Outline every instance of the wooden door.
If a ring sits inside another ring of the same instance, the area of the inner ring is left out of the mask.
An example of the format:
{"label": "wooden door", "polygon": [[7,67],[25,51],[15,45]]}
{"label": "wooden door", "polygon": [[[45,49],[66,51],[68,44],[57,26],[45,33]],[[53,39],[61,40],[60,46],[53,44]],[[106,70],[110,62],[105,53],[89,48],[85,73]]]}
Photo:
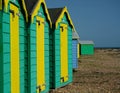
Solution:
{"label": "wooden door", "polygon": [[67,27],[68,29],[67,24],[61,24],[60,27],[60,45],[61,53],[60,51],[61,55],[60,53],[61,61],[61,82],[66,82],[68,79],[68,32]]}

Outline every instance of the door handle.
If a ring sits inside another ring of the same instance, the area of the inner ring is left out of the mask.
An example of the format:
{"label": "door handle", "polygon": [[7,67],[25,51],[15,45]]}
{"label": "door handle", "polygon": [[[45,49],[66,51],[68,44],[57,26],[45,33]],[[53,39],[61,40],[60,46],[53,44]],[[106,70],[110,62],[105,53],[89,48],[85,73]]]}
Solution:
{"label": "door handle", "polygon": [[36,87],[37,91],[38,89],[40,93],[41,89],[40,85]]}
{"label": "door handle", "polygon": [[42,24],[45,24],[45,22],[42,22]]}
{"label": "door handle", "polygon": [[20,13],[16,13],[16,15],[20,17]]}

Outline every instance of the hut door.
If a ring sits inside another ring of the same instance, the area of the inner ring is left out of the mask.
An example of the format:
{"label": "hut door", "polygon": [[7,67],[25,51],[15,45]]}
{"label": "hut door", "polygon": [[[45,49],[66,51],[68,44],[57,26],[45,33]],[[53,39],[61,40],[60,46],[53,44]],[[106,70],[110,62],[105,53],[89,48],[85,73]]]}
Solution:
{"label": "hut door", "polygon": [[37,46],[37,93],[40,93],[41,90],[42,92],[45,88],[45,69],[44,54],[44,18],[38,17],[37,16],[36,23],[36,29],[37,29],[36,33],[37,43],[36,41],[37,45],[36,48]]}
{"label": "hut door", "polygon": [[66,82],[68,79],[68,42],[67,29],[67,25],[65,24],[61,24],[60,27],[60,43],[61,53],[60,58],[61,56],[61,77],[60,80],[61,78],[61,82]]}
{"label": "hut door", "polygon": [[19,64],[20,64],[19,61],[19,17],[18,12],[19,14],[18,6],[17,8],[14,4],[10,4],[10,11],[9,9],[10,13],[10,51],[11,59],[10,57],[11,61],[11,64],[10,62],[11,68],[11,76],[10,74],[11,78],[11,93],[19,93],[20,91],[20,85],[19,87],[20,83],[20,74],[19,67],[20,69]]}

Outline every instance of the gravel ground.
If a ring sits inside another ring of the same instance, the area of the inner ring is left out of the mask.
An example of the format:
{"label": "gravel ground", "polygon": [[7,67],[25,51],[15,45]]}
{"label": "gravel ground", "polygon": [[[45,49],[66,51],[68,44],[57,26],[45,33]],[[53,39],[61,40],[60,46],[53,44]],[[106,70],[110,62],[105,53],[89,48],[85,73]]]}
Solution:
{"label": "gravel ground", "polygon": [[70,84],[62,88],[61,88],[54,90],[51,92],[49,93],[120,93],[120,49],[95,49],[95,54],[91,56],[81,56],[81,58],[79,60],[79,65],[78,69],[74,72],[73,77],[73,83]]}

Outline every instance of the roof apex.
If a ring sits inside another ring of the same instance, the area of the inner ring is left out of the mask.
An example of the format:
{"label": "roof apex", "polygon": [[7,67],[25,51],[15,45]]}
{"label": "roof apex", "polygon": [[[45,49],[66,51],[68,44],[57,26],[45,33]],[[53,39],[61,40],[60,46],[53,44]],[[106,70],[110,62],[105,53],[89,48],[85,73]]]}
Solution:
{"label": "roof apex", "polygon": [[[52,23],[48,12],[47,7],[45,2],[45,0],[30,0],[28,1],[28,0],[22,0],[23,8],[24,8],[25,14],[26,15],[26,20],[28,22],[28,16],[30,16],[33,23],[33,18],[34,18],[34,16],[36,16],[40,8],[40,7],[43,4],[44,5],[45,12],[47,16],[47,18],[49,20],[51,28],[52,27]],[[30,1],[32,1],[30,2]],[[30,10],[29,10],[30,9]]]}
{"label": "roof apex", "polygon": [[67,7],[66,6],[64,7],[60,8],[62,7],[58,8],[50,8],[48,9],[52,22],[52,24],[55,24],[56,29],[58,25],[58,24],[61,20],[65,13],[67,14],[67,17],[69,21],[71,26],[72,26],[73,29],[75,29],[74,25],[73,24],[72,20],[68,11]]}

